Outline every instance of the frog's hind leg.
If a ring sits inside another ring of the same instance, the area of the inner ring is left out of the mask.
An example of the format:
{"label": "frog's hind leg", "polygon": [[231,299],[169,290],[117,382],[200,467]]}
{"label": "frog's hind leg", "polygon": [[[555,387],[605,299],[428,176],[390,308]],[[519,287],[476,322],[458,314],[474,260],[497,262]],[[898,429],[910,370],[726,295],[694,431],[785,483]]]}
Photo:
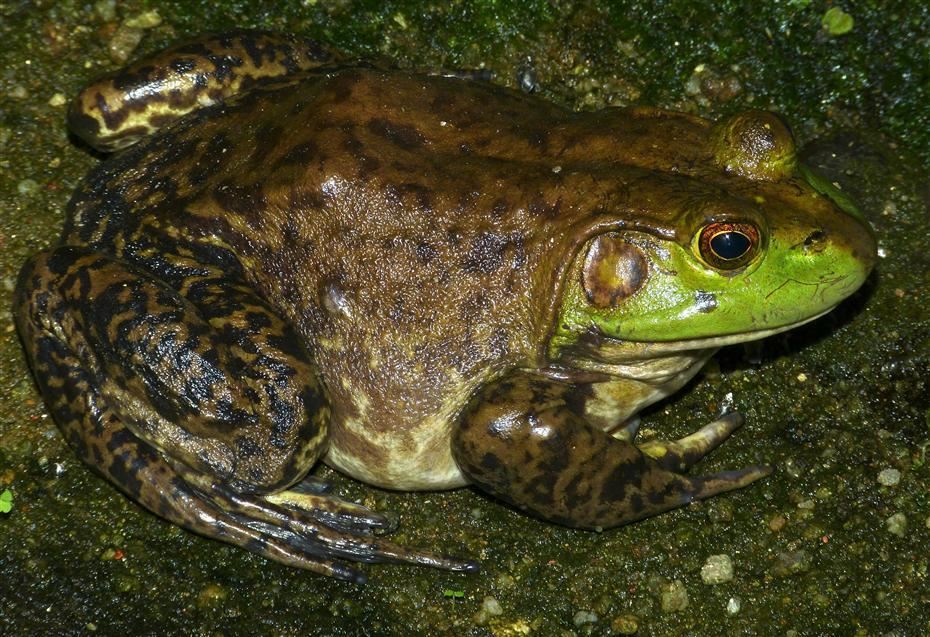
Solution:
{"label": "frog's hind leg", "polygon": [[84,89],[69,106],[68,128],[93,148],[105,152],[123,149],[195,110],[210,106],[248,90],[257,84],[273,81],[340,60],[339,55],[315,41],[290,35],[252,30],[239,30],[205,37],[170,47],[133,63],[129,66],[99,79]]}
{"label": "frog's hind leg", "polygon": [[456,570],[473,570],[474,564],[401,548],[372,534],[388,525],[384,517],[321,493],[277,493],[300,480],[325,448],[328,406],[301,342],[286,324],[231,273],[195,264],[173,263],[171,287],[138,267],[82,248],[64,247],[36,256],[22,270],[16,291],[17,323],[39,386],[65,437],[78,454],[144,507],[190,530],[243,547],[280,562],[344,579],[362,581],[365,576],[339,560],[409,562]]}
{"label": "frog's hind leg", "polygon": [[697,500],[742,487],[772,472],[769,466],[756,466],[704,476],[690,476],[680,473],[721,442],[742,422],[739,416],[724,417],[678,442],[635,444],[630,440],[617,438],[591,425],[569,407],[572,386],[531,372],[517,372],[484,388],[467,408],[453,437],[453,452],[459,466],[469,478],[484,489],[522,509],[558,523],[581,528],[607,528],[632,522]]}

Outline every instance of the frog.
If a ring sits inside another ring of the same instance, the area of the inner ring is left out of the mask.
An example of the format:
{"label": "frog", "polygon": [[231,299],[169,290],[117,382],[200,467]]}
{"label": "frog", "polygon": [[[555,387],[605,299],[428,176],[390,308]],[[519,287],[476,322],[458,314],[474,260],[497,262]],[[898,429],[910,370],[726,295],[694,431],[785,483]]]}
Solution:
{"label": "frog", "polygon": [[698,476],[690,470],[745,422],[739,412],[724,413],[681,440],[636,439],[641,410],[683,389],[720,347],[765,338],[822,317],[861,287],[876,264],[876,241],[866,219],[845,193],[799,161],[794,136],[779,115],[755,109],[716,120],[644,105],[577,112],[537,96],[455,73],[424,73],[350,59],[302,36],[237,30],[175,45],[92,82],[69,106],[68,125],[77,138],[104,156],[71,196],[60,242],[27,260],[16,283],[14,313],[27,358],[50,413],[75,454],[142,507],[188,530],[318,574],[359,583],[367,578],[361,562],[416,564],[474,573],[478,562],[392,542],[393,517],[340,497],[313,470],[320,463],[364,483],[393,491],[435,491],[471,486],[529,515],[563,526],[594,531],[614,528],[749,485],[773,472],[768,463]]}

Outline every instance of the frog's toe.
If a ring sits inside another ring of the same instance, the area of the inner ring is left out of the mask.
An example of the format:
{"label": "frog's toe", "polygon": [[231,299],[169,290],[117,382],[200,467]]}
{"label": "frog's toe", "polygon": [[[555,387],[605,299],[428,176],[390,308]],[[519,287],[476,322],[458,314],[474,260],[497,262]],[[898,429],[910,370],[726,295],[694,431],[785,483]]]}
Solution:
{"label": "frog's toe", "polygon": [[687,502],[708,498],[721,493],[742,488],[757,480],[769,476],[773,471],[773,467],[769,465],[755,465],[738,470],[724,471],[705,476],[688,477],[684,480],[688,486],[686,490]]}
{"label": "frog's toe", "polygon": [[372,563],[405,563],[461,572],[475,572],[478,567],[477,563],[421,550],[404,547],[376,536],[392,523],[389,517],[373,512],[362,506],[333,497],[287,491],[268,495],[239,493],[229,488],[178,466],[179,471],[208,504],[215,506],[220,512],[209,514],[221,522],[222,533],[215,532],[216,522],[211,530],[194,529],[241,546],[276,561],[346,580],[364,582],[364,575],[352,567],[342,564],[338,560]]}
{"label": "frog's toe", "polygon": [[743,488],[755,481],[771,474],[774,468],[767,465],[755,465],[738,470],[728,470],[704,476],[686,476],[676,472],[656,467],[644,477],[643,484],[645,496],[636,505],[631,504],[631,510],[637,519],[679,507],[723,493]]}
{"label": "frog's toe", "polygon": [[735,412],[723,416],[695,432],[676,441],[653,440],[637,445],[643,453],[657,462],[662,468],[675,472],[685,472],[704,457],[708,453],[724,442],[733,432],[744,424],[745,420],[741,414]]}
{"label": "frog's toe", "polygon": [[[365,573],[341,561],[372,563],[392,563],[425,566],[458,572],[476,572],[479,566],[475,561],[459,559],[422,550],[408,548],[363,532],[349,533],[336,530],[321,524],[309,524],[295,519],[267,521],[276,517],[273,506],[262,512],[255,510],[255,502],[241,508],[248,511],[225,512],[214,528],[223,528],[225,541],[240,545],[255,553],[289,566],[301,568],[342,580],[365,584],[367,580]],[[236,498],[240,505],[248,498]]]}
{"label": "frog's toe", "polygon": [[386,532],[396,528],[396,521],[389,516],[375,512],[361,505],[330,495],[306,493],[295,490],[288,490],[263,496],[265,501],[307,515],[311,519],[341,531]]}

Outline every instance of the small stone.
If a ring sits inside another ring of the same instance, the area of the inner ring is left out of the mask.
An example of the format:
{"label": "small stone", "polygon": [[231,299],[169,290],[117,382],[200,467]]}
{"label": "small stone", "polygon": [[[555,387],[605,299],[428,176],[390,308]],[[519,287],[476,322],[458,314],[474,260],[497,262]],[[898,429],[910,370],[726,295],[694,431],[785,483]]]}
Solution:
{"label": "small stone", "polygon": [[705,584],[717,584],[727,582],[732,580],[734,571],[732,561],[729,555],[725,554],[711,555],[707,559],[701,570],[701,578]]}
{"label": "small stone", "polygon": [[126,573],[116,574],[112,579],[112,584],[116,590],[122,593],[129,593],[141,590],[141,582],[135,577]]}
{"label": "small stone", "polygon": [[779,553],[776,558],[776,562],[772,568],[773,574],[778,577],[783,577],[808,571],[811,566],[811,558],[808,552],[803,550],[789,551]]}
{"label": "small stone", "polygon": [[888,468],[882,470],[879,474],[877,479],[880,484],[887,487],[895,486],[900,482],[901,474],[899,470],[892,468]]}
{"label": "small stone", "polygon": [[481,625],[487,624],[492,617],[497,617],[503,615],[503,610],[497,599],[491,596],[486,596],[482,601],[481,609],[475,614],[474,619],[475,623]]}
{"label": "small stone", "polygon": [[901,513],[896,513],[889,517],[885,521],[888,532],[899,537],[904,537],[905,533],[906,533],[907,521],[905,514]]}
{"label": "small stone", "polygon": [[17,187],[17,192],[21,195],[27,196],[32,194],[38,191],[39,187],[38,183],[34,180],[27,178],[18,182]]}
{"label": "small stone", "polygon": [[586,610],[580,610],[574,614],[573,621],[576,626],[579,627],[585,624],[592,624],[598,622],[598,617],[596,613]]}
{"label": "small stone", "polygon": [[98,2],[94,3],[94,11],[101,20],[105,22],[110,22],[116,19],[116,4],[115,0],[98,0]]}
{"label": "small stone", "polygon": [[111,58],[117,62],[125,62],[131,57],[143,36],[143,30],[121,25],[113,35],[108,44],[108,51]]}
{"label": "small stone", "polygon": [[13,86],[7,91],[6,95],[12,99],[23,100],[28,99],[30,95],[28,91],[25,86],[17,84]]}
{"label": "small stone", "polygon": [[660,597],[660,604],[663,612],[676,612],[681,611],[687,608],[689,604],[689,598],[687,590],[684,583],[680,580],[677,580],[663,585]]}
{"label": "small stone", "polygon": [[516,583],[516,579],[510,574],[505,572],[500,572],[496,578],[496,585],[501,588],[505,589],[514,587]]}
{"label": "small stone", "polygon": [[726,612],[730,615],[735,615],[739,613],[741,609],[741,599],[737,597],[731,597],[728,601],[726,607]]}
{"label": "small stone", "polygon": [[795,458],[790,458],[785,461],[783,466],[786,473],[793,478],[799,478],[804,474],[805,470],[803,466]]}
{"label": "small stone", "polygon": [[48,101],[48,105],[54,107],[59,107],[64,106],[67,102],[67,98],[64,94],[59,92],[54,94]]}
{"label": "small stone", "polygon": [[503,610],[497,599],[491,596],[486,596],[482,602],[482,609],[490,615],[493,616],[499,616],[503,614]]}
{"label": "small stone", "polygon": [[778,514],[769,520],[768,525],[771,531],[777,532],[783,529],[787,523],[787,519],[783,514]]}
{"label": "small stone", "polygon": [[124,23],[126,27],[137,29],[150,29],[159,26],[162,22],[162,18],[156,10],[151,10],[139,14],[126,19]]}
{"label": "small stone", "polygon": [[611,628],[613,633],[621,635],[634,635],[638,632],[639,626],[638,619],[635,615],[627,614],[615,618],[611,623]]}

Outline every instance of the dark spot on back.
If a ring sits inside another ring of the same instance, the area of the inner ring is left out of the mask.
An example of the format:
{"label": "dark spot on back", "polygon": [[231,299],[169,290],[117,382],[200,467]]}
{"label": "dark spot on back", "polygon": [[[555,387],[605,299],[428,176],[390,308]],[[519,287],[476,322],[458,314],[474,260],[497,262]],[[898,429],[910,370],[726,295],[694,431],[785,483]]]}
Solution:
{"label": "dark spot on back", "polygon": [[188,73],[196,68],[196,64],[194,60],[182,58],[173,60],[169,64],[169,66],[174,72],[182,74]]}
{"label": "dark spot on back", "polygon": [[438,255],[438,251],[431,244],[424,242],[419,242],[415,248],[415,253],[419,261],[424,264],[428,264],[430,262]]}
{"label": "dark spot on back", "polygon": [[386,139],[395,145],[406,150],[411,150],[423,145],[426,141],[421,132],[414,127],[407,125],[399,124],[383,118],[375,118],[370,121],[368,125],[368,130],[374,134]]}
{"label": "dark spot on back", "polygon": [[541,216],[547,219],[554,219],[559,216],[561,207],[561,197],[554,204],[550,204],[544,200],[536,197],[528,206],[529,212],[535,216]]}
{"label": "dark spot on back", "polygon": [[305,141],[290,148],[283,156],[280,161],[281,164],[308,165],[318,155],[319,149],[317,144],[313,141]]}
{"label": "dark spot on back", "polygon": [[253,167],[262,167],[268,156],[279,144],[285,130],[282,126],[272,123],[266,123],[259,127],[253,138],[252,150],[250,158],[250,162]]}
{"label": "dark spot on back", "polygon": [[339,104],[347,101],[351,98],[354,87],[358,82],[360,78],[358,71],[344,71],[333,78],[330,83],[330,86],[327,92],[333,104]]}
{"label": "dark spot on back", "polygon": [[407,182],[396,187],[396,193],[401,196],[412,195],[416,202],[416,206],[423,211],[432,211],[432,189],[417,183],[411,183]]}
{"label": "dark spot on back", "polygon": [[509,256],[511,269],[521,267],[527,262],[522,236],[518,233],[501,234],[492,232],[484,232],[479,234],[474,238],[467,254],[462,263],[462,268],[465,272],[472,273],[490,274],[502,267]]}
{"label": "dark spot on back", "polygon": [[213,194],[218,204],[224,209],[235,214],[241,215],[250,225],[254,225],[265,210],[267,203],[261,184],[254,184],[246,186],[240,186],[227,182],[215,188]]}

